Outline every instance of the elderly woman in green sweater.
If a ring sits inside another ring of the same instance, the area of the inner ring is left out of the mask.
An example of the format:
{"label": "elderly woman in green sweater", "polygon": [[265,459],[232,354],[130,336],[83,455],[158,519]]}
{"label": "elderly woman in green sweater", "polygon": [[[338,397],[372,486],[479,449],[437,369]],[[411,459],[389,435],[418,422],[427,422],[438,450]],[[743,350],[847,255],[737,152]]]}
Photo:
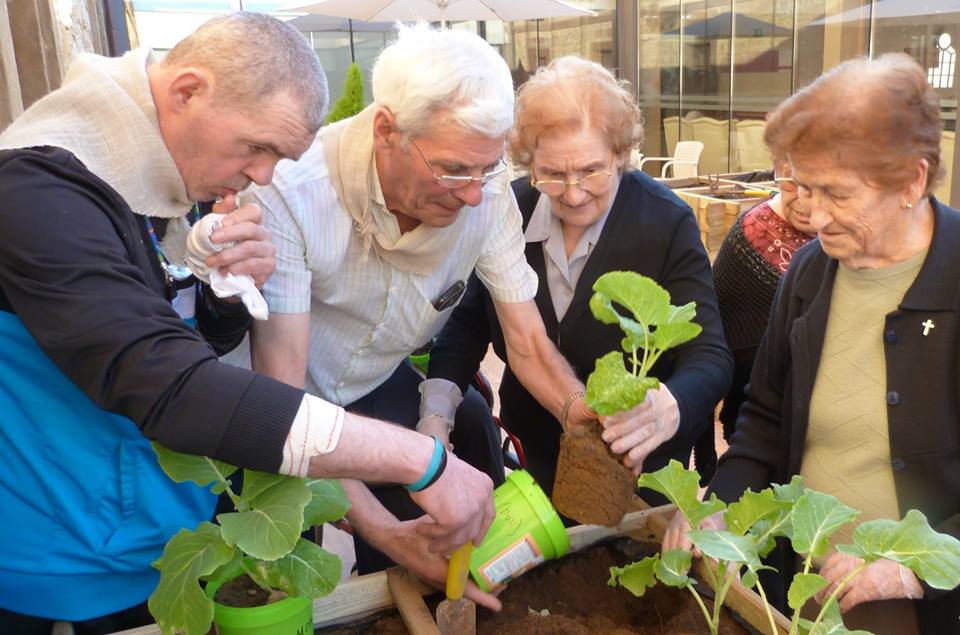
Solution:
{"label": "elderly woman in green sweater", "polygon": [[[939,106],[922,68],[906,55],[892,54],[876,59],[845,62],[781,104],[769,117],[765,138],[773,154],[788,157],[800,197],[810,208],[810,223],[819,238],[796,253],[778,290],[731,443],[709,488],[724,500],[735,500],[748,487],[756,490],[801,474],[807,487],[829,493],[862,513],[859,520],[902,517],[908,509],[920,509],[936,530],[960,537],[960,337],[960,214],[930,195],[941,174]],[[880,633],[955,633],[960,623],[960,591],[938,592],[922,585],[908,569],[887,560],[868,565],[843,591],[840,602],[848,626]],[[818,566],[832,587],[860,562],[833,551]],[[665,547],[689,546],[685,523],[676,518],[665,538]],[[783,553],[776,567],[790,575],[794,559]],[[833,544],[851,542],[841,530]]]}

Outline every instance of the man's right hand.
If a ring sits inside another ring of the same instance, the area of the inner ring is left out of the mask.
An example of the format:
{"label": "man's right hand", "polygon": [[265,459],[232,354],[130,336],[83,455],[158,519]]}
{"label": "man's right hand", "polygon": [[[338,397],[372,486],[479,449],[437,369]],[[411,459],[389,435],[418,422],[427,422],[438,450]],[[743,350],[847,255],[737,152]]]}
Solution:
{"label": "man's right hand", "polygon": [[[427,539],[418,532],[418,527],[425,523],[432,523],[429,517],[424,516],[419,519],[397,523],[391,527],[387,538],[380,539],[377,547],[398,564],[406,568],[422,580],[439,589],[444,589],[448,571],[448,561],[443,555],[429,551]],[[465,596],[480,605],[495,611],[501,610],[502,604],[494,595],[483,591],[468,578],[465,590]]]}
{"label": "man's right hand", "polygon": [[485,474],[475,469],[449,452],[446,469],[436,482],[420,492],[411,492],[411,498],[429,515],[431,520],[419,523],[416,530],[428,540],[430,552],[448,555],[469,541],[480,544],[495,516],[492,480]]}

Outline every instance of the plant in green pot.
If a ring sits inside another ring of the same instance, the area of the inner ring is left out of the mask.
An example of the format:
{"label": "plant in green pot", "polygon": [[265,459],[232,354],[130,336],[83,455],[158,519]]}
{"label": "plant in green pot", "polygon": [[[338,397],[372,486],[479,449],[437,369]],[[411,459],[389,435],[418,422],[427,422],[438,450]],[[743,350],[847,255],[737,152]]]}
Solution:
{"label": "plant in green pot", "polygon": [[[148,608],[164,634],[204,635],[213,622],[221,635],[259,634],[296,635],[312,633],[312,599],[332,593],[341,575],[341,559],[300,536],[304,529],[344,517],[350,503],[337,480],[295,478],[244,469],[242,493],[233,491],[230,478],[239,468],[204,457],[176,453],[154,444],[161,467],[176,482],[190,481],[217,494],[227,493],[236,511],[218,514],[215,522],[203,522],[193,530],[182,529],[167,542],[161,558],[153,564],[161,573],[159,584],[149,599]],[[229,596],[260,599],[261,606],[228,606]]]}

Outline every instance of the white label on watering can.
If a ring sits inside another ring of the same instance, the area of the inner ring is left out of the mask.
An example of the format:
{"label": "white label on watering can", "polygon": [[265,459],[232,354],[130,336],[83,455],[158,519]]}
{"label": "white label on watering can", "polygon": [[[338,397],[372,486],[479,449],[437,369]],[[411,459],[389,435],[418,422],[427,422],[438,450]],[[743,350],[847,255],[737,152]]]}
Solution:
{"label": "white label on watering can", "polygon": [[490,587],[494,588],[506,583],[530,569],[546,561],[530,534],[527,534],[514,543],[503,550],[489,561],[477,568]]}

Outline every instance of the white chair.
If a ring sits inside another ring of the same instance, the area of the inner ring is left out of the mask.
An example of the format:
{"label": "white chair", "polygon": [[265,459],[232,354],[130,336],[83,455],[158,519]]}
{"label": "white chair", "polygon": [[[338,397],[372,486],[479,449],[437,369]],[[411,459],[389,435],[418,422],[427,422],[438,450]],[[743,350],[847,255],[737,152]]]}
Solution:
{"label": "white chair", "polygon": [[732,171],[751,171],[771,169],[772,159],[763,138],[766,124],[764,120],[743,120],[736,123],[736,155],[738,159],[738,164]]}
{"label": "white chair", "polygon": [[705,174],[723,174],[729,172],[728,165],[730,120],[717,120],[711,117],[701,116],[688,120],[692,132],[683,138],[699,141],[704,144],[704,151],[700,158],[700,170]]}
{"label": "white chair", "polygon": [[666,178],[668,168],[673,166],[673,176],[677,178],[694,177],[698,176],[699,159],[704,147],[704,143],[697,141],[681,141],[676,144],[673,157],[645,157],[640,161],[639,169],[643,169],[644,164],[651,161],[665,161],[661,173],[661,178]]}

